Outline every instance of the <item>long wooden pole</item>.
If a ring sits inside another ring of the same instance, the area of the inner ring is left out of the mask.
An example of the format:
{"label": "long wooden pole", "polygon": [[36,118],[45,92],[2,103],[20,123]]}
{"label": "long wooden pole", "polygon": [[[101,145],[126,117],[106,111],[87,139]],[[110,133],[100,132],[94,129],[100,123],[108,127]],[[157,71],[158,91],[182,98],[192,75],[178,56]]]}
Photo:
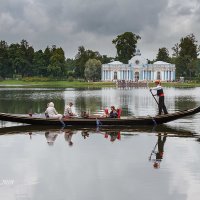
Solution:
{"label": "long wooden pole", "polygon": [[158,145],[158,141],[151,152],[150,156],[149,157],[149,161],[151,161],[151,156],[152,158],[153,153],[155,153],[156,146]]}
{"label": "long wooden pole", "polygon": [[153,94],[150,88],[150,91],[153,97],[157,104],[158,106],[159,104],[157,100]]}

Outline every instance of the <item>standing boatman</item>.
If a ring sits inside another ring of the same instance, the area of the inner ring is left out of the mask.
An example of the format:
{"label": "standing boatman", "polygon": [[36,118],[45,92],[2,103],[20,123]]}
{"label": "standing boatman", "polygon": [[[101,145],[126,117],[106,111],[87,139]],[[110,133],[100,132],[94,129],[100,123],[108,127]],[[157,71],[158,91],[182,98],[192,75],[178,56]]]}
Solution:
{"label": "standing boatman", "polygon": [[152,90],[156,90],[157,92],[158,93],[154,94],[151,95],[156,96],[156,94],[159,98],[158,106],[159,112],[158,114],[161,115],[163,109],[164,114],[168,114],[164,101],[164,95],[163,88],[162,88],[160,80],[157,80],[155,81],[156,87],[151,88],[150,91],[152,94]]}

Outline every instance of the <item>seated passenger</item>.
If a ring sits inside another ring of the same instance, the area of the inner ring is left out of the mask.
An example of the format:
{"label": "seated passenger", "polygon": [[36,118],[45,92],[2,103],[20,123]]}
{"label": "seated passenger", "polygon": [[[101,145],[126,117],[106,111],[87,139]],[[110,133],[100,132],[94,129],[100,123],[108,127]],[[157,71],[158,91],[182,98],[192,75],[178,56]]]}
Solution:
{"label": "seated passenger", "polygon": [[109,114],[109,117],[112,118],[117,118],[118,116],[117,110],[116,110],[114,106],[111,106],[111,110]]}
{"label": "seated passenger", "polygon": [[84,118],[89,118],[89,114],[85,111],[84,110],[81,114],[81,117]]}
{"label": "seated passenger", "polygon": [[46,108],[45,115],[48,116],[50,118],[57,119],[61,120],[62,119],[62,115],[60,114],[58,114],[58,113],[54,107],[54,103],[52,102],[51,101],[48,105],[47,110]]}
{"label": "seated passenger", "polygon": [[108,108],[105,108],[104,111],[103,117],[109,117],[109,113]]}
{"label": "seated passenger", "polygon": [[72,112],[72,108],[73,104],[71,101],[69,104],[65,106],[64,113],[64,117],[67,117],[65,118],[70,117],[77,116]]}

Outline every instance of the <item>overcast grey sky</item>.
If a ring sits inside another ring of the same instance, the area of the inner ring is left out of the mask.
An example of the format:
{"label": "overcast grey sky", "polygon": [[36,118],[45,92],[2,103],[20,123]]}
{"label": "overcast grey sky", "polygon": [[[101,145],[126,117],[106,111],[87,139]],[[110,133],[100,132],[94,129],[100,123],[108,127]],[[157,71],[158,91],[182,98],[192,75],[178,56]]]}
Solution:
{"label": "overcast grey sky", "polygon": [[166,47],[170,52],[175,43],[179,42],[181,38],[193,33],[200,44],[200,1],[198,0],[117,0],[0,0],[0,40],[5,40],[8,44],[20,42],[22,39],[26,39],[36,50],[45,49],[47,45],[55,45],[64,49],[67,58],[72,58],[76,55],[79,46],[83,45],[86,49],[90,49],[94,51],[99,51],[101,55],[116,56],[116,47],[112,44],[112,40],[122,33],[129,31],[141,36],[142,39],[138,42],[138,47],[145,58],[151,59],[155,58],[159,48]]}

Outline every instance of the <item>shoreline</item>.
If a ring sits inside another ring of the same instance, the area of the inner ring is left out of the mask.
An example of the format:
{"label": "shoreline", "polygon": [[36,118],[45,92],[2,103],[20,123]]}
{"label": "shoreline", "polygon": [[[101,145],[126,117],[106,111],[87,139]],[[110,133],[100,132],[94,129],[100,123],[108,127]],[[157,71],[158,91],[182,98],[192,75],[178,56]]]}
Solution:
{"label": "shoreline", "polygon": [[[0,81],[0,88],[20,87],[26,87],[30,88],[34,87],[47,88],[81,88],[92,87],[96,88],[107,87],[117,87],[115,82],[89,82],[75,81],[71,82],[67,81],[44,81],[32,82],[17,80],[2,80],[4,81]],[[162,86],[165,87],[172,87],[183,88],[196,87],[200,87],[200,83],[190,82],[162,82]],[[154,83],[150,82],[148,84],[149,87],[153,87],[154,85]]]}

